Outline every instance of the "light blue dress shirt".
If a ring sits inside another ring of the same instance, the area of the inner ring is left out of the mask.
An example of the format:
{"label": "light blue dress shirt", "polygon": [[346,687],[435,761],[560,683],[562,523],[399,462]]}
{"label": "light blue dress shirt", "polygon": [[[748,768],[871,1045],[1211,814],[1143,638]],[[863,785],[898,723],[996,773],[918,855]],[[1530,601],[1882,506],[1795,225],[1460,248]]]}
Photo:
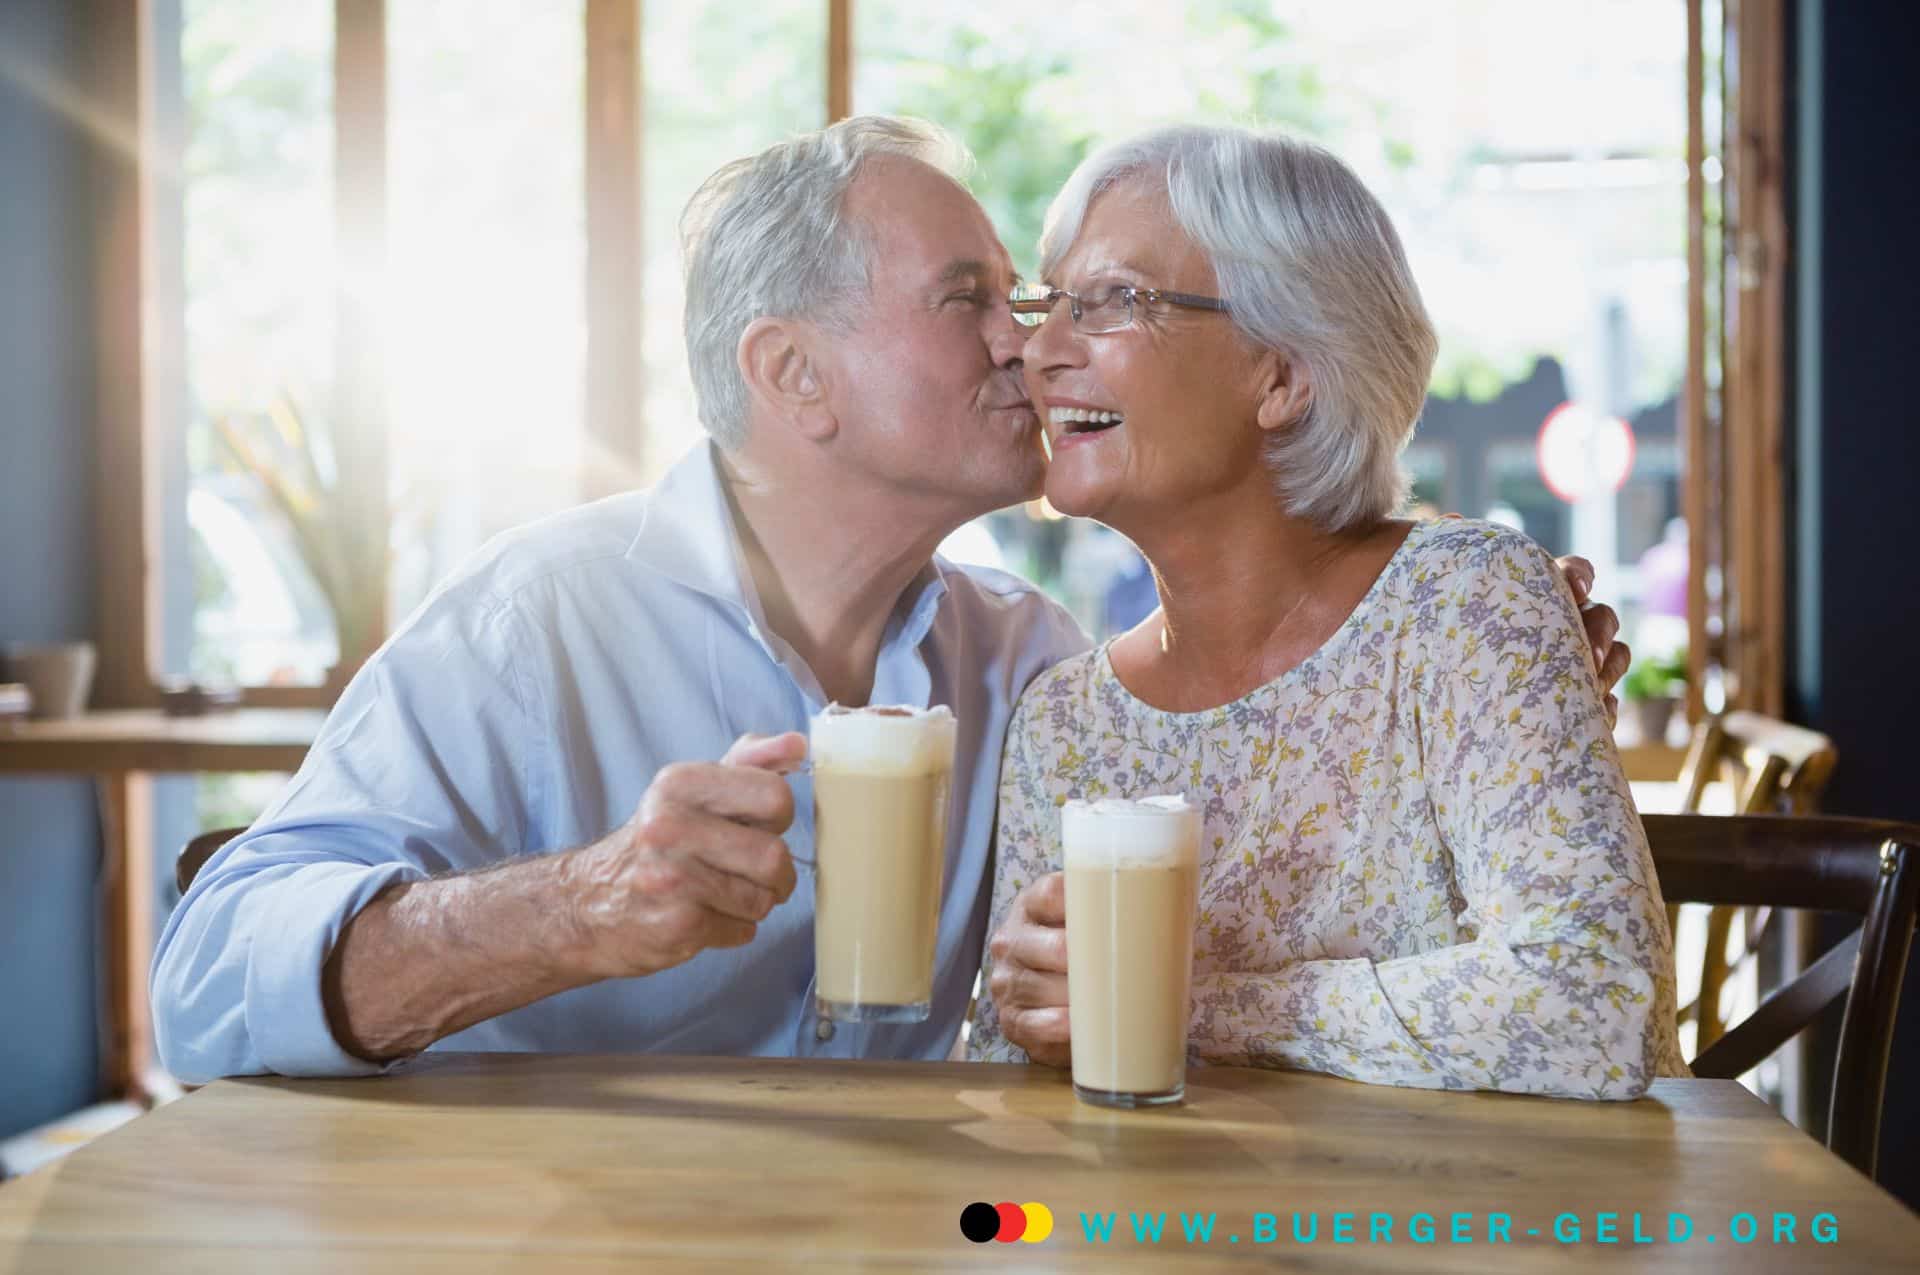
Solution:
{"label": "light blue dress shirt", "polygon": [[[626,494],[547,519],[494,541],[417,611],[347,687],[301,769],[257,824],[210,859],[168,921],[157,945],[150,983],[158,1054],[171,1073],[190,1084],[232,1074],[357,1075],[381,1070],[341,1049],[321,1005],[320,971],[345,923],[388,884],[593,842],[630,818],[657,769],[676,760],[718,759],[739,734],[803,731],[824,702],[816,679],[764,623],[743,562],[710,445],[702,444],[650,491]],[[952,819],[942,897],[932,1017],[919,1025],[822,1024],[813,1014],[813,890],[809,871],[745,948],[706,951],[682,966],[644,978],[606,981],[560,994],[451,1035],[435,1048],[487,1051],[610,1051],[936,1059],[948,1053],[968,1004],[989,921],[991,846],[1000,752],[1013,705],[1035,674],[1090,645],[1073,619],[1023,579],[936,559],[899,600],[878,659],[872,702],[951,706],[959,725]],[[811,790],[806,776],[794,776],[798,815],[786,839],[797,856],[812,857]]]}

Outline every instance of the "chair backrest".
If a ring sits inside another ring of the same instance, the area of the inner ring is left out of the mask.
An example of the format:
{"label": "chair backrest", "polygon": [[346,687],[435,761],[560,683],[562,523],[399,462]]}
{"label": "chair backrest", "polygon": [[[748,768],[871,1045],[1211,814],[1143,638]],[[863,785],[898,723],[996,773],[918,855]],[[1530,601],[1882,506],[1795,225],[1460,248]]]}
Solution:
{"label": "chair backrest", "polygon": [[1707,785],[1724,774],[1734,783],[1736,814],[1774,813],[1813,814],[1837,761],[1837,751],[1825,734],[1756,713],[1737,711],[1704,720],[1696,727],[1680,777],[1686,788],[1681,811],[1698,813]]}
{"label": "chair backrest", "polygon": [[[1696,728],[1680,778],[1685,791],[1681,811],[1699,813],[1708,784],[1724,776],[1733,786],[1735,814],[1783,813],[1805,815],[1814,813],[1837,760],[1837,753],[1826,735],[1756,713],[1736,711],[1702,721]],[[1728,1025],[1722,1007],[1722,994],[1740,963],[1757,951],[1771,919],[1767,909],[1746,910],[1721,906],[1708,909],[1697,996],[1680,1008],[1680,1019],[1694,1021],[1698,1049],[1705,1051],[1721,1037]],[[1729,957],[1730,940],[1739,931],[1742,958]],[[1680,911],[1669,899],[1669,922],[1678,932]]]}
{"label": "chair backrest", "polygon": [[230,827],[205,832],[191,839],[176,857],[175,882],[179,893],[185,896],[198,872],[211,857],[229,841],[247,830],[243,827]]}
{"label": "chair backrest", "polygon": [[1920,825],[1850,818],[1789,816],[1706,816],[1681,814],[1643,817],[1663,893],[1669,901],[1752,907],[1791,907],[1861,916],[1861,928],[1767,998],[1752,1015],[1706,1049],[1691,1064],[1697,1077],[1738,1078],[1787,1042],[1844,993],[1845,1004],[1828,1118],[1827,1146],[1871,1178],[1876,1166],[1881,1110],[1894,1023],[1920,905]]}

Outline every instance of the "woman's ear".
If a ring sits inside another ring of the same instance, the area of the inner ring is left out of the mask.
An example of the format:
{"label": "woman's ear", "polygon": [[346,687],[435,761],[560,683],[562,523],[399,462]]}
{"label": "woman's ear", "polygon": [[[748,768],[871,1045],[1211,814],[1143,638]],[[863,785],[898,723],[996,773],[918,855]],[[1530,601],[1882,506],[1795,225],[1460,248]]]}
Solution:
{"label": "woman's ear", "polygon": [[1305,364],[1278,351],[1268,351],[1259,360],[1257,390],[1259,395],[1256,419],[1259,428],[1270,432],[1291,427],[1304,419],[1312,405],[1312,384]]}
{"label": "woman's ear", "polygon": [[737,363],[750,395],[772,419],[782,422],[805,438],[817,441],[833,436],[839,424],[829,406],[823,362],[813,326],[797,320],[764,317],[753,320],[743,332],[737,347]]}

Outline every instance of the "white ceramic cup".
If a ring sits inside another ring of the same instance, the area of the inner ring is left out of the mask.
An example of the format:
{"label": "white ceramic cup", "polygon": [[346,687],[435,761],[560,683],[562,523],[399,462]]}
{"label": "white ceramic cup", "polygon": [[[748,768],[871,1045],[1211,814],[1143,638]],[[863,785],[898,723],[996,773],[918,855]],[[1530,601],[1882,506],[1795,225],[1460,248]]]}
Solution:
{"label": "white ceramic cup", "polygon": [[94,645],[86,642],[65,643],[10,643],[5,650],[6,679],[26,684],[32,697],[31,717],[37,719],[58,719],[78,716],[86,708],[95,667],[96,655]]}

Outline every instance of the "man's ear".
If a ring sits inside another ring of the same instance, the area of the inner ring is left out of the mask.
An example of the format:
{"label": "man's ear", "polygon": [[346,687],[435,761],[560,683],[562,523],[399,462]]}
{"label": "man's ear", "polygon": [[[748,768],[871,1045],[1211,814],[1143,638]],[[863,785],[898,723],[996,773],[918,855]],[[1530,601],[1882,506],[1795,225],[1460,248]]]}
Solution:
{"label": "man's ear", "polygon": [[829,405],[826,372],[816,329],[801,320],[765,317],[753,320],[743,332],[737,347],[737,363],[750,395],[771,417],[782,422],[802,436],[817,441],[833,436],[839,424]]}
{"label": "man's ear", "polygon": [[1261,357],[1257,366],[1257,391],[1259,396],[1256,420],[1259,428],[1270,432],[1294,426],[1304,419],[1312,405],[1313,387],[1305,364],[1278,351],[1268,351]]}

